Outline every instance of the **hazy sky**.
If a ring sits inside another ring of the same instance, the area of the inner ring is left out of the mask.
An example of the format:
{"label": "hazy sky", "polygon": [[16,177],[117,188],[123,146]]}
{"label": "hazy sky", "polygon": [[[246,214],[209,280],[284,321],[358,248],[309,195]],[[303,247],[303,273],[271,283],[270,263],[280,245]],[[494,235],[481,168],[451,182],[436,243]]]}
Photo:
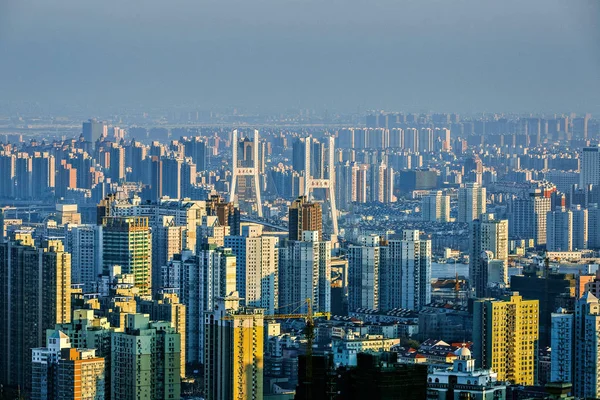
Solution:
{"label": "hazy sky", "polygon": [[0,0],[0,100],[63,104],[84,104],[101,109],[117,104],[141,104],[148,107],[176,104],[195,104],[205,109],[230,106],[276,110],[298,107],[349,111],[381,108],[390,110],[478,112],[501,111],[600,112],[600,0],[88,0]]}

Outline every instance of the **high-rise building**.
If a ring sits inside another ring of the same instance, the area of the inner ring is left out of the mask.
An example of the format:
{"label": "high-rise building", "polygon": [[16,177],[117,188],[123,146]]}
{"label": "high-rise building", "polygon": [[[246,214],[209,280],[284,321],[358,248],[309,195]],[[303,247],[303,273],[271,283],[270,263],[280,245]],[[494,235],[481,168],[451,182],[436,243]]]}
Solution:
{"label": "high-rise building", "polygon": [[104,217],[103,222],[103,274],[108,276],[111,267],[117,265],[122,267],[123,273],[135,275],[135,284],[139,289],[141,294],[150,294],[152,283],[151,277],[152,267],[152,244],[150,228],[147,217]]}
{"label": "high-rise building", "polygon": [[0,170],[4,172],[0,176],[0,198],[12,198],[14,195],[14,182],[16,170],[16,157],[15,155],[5,151],[0,151]]}
{"label": "high-rise building", "polygon": [[558,349],[551,352],[551,363],[550,382],[565,382],[569,383],[573,382],[574,352],[574,314],[564,309],[559,308],[556,313],[551,313],[551,348]]}
{"label": "high-rise building", "polygon": [[180,302],[179,296],[175,293],[175,289],[163,289],[153,299],[141,298],[136,299],[138,313],[147,314],[150,316],[150,320],[155,321],[166,321],[171,323],[171,327],[180,335],[180,368],[181,376],[185,377],[185,371],[186,359],[185,355],[186,343],[186,306]]}
{"label": "high-rise building", "polygon": [[168,157],[162,159],[162,194],[173,199],[178,199],[182,198],[181,192],[182,184],[182,171],[183,159],[175,157]]}
{"label": "high-rise building", "polygon": [[551,209],[551,198],[546,196],[540,189],[534,189],[525,197],[512,200],[510,204],[510,210],[509,217],[511,237],[522,239],[534,239],[535,246],[542,246],[546,245],[546,235],[547,231],[546,222],[546,215]]}
{"label": "high-rise building", "polygon": [[348,302],[349,310],[353,311],[359,308],[375,309],[379,309],[379,276],[381,248],[380,247],[380,238],[376,235],[361,237],[361,245],[351,245],[348,249]]}
{"label": "high-rise building", "polygon": [[105,362],[104,358],[96,356],[96,349],[91,349],[66,348],[61,350],[60,357],[58,361],[56,377],[56,381],[54,386],[56,395],[55,399],[81,400],[86,399],[92,399],[101,400],[105,398]]}
{"label": "high-rise building", "polygon": [[46,329],[50,329],[59,323],[68,323],[71,318],[71,255],[65,252],[62,242],[55,240],[45,241],[40,248],[35,247],[31,235],[26,233],[17,233],[10,241],[0,244],[0,278],[3,283],[0,288],[0,329],[0,384],[9,387],[19,387],[27,392],[31,391],[31,349],[39,347],[46,342]]}
{"label": "high-rise building", "polygon": [[[600,397],[600,383],[598,378],[600,374],[600,302],[597,297],[590,292],[586,292],[577,302],[575,307],[574,328],[573,336],[575,341],[574,352],[573,387],[575,396],[582,398],[596,398]],[[565,342],[564,347],[570,344]]]}
{"label": "high-rise building", "polygon": [[515,292],[506,300],[488,299],[476,299],[473,305],[473,336],[479,338],[473,345],[474,357],[483,368],[490,369],[497,373],[499,381],[507,381],[517,385],[533,385],[536,381],[536,368],[538,353],[538,332],[539,306],[537,300],[523,300],[519,294]]}
{"label": "high-rise building", "polygon": [[55,172],[56,168],[54,156],[46,152],[41,153],[37,152],[33,154],[32,163],[32,182],[33,198],[40,199],[47,198],[55,188]]}
{"label": "high-rise building", "polygon": [[318,240],[323,240],[322,231],[322,215],[321,204],[314,202],[309,202],[305,196],[301,196],[292,203],[289,208],[289,240],[297,241],[302,239],[304,231],[314,231],[318,232]]}
{"label": "high-rise building", "polygon": [[457,222],[465,222],[469,223],[474,220],[479,218],[480,215],[486,213],[486,189],[478,184],[476,183],[467,183],[459,188],[458,195],[458,215]]}
{"label": "high-rise building", "polygon": [[71,283],[78,284],[91,285],[97,281],[102,272],[102,226],[95,225],[71,224],[66,224],[64,227],[64,238],[65,250],[71,254]]}
{"label": "high-rise building", "polygon": [[241,236],[231,236],[225,237],[225,247],[231,248],[236,257],[237,266],[236,273],[236,289],[247,306],[263,308],[266,314],[272,315],[278,310],[278,251],[276,247],[278,242],[277,237],[263,236],[262,231],[262,226],[257,224],[248,224],[242,226]]}
{"label": "high-rise building", "polygon": [[432,191],[428,195],[423,197],[421,201],[421,209],[423,221],[436,222],[450,222],[450,196],[446,195],[441,191]]}
{"label": "high-rise building", "polygon": [[111,398],[115,399],[136,400],[155,398],[161,399],[180,398],[181,391],[180,364],[180,334],[175,331],[168,322],[150,322],[148,314],[126,314],[125,319],[125,328],[123,332],[116,332],[112,334],[111,369]]}
{"label": "high-rise building", "polygon": [[[116,143],[112,143],[108,150],[110,158],[110,162],[109,166],[108,177],[114,182],[122,182],[125,178],[125,169],[126,165],[125,154],[125,149],[120,145]],[[139,168],[140,166],[135,165],[135,168]]]}
{"label": "high-rise building", "polygon": [[581,181],[581,186],[584,187],[590,184],[596,186],[600,185],[600,146],[595,146],[591,147],[584,147],[582,152],[581,171],[580,177]]}
{"label": "high-rise building", "polygon": [[472,287],[474,288],[476,297],[485,297],[488,287],[493,284],[508,285],[508,220],[496,220],[493,214],[482,214],[479,219],[474,220],[471,226],[469,264],[469,275]]}
{"label": "high-rise building", "polygon": [[205,341],[207,345],[205,355],[204,394],[208,400],[235,399],[248,399],[263,400],[263,370],[264,330],[263,309],[247,307],[240,307],[236,291],[230,296],[220,299],[213,312],[206,314],[206,327]]}
{"label": "high-rise building", "polygon": [[573,227],[573,234],[572,245],[574,250],[582,250],[588,248],[588,210],[583,208],[579,205],[572,205],[571,210],[573,217],[572,225]]}
{"label": "high-rise building", "polygon": [[285,246],[279,248],[279,314],[299,312],[299,313],[307,313],[307,305],[302,303],[307,299],[311,299],[311,306],[314,312],[331,312],[331,241],[319,241],[318,231],[303,231],[301,241],[288,241]]}
{"label": "high-rise building", "polygon": [[158,223],[152,227],[152,286],[154,294],[158,292],[162,286],[162,267],[176,254],[180,254],[184,248],[185,233],[186,227],[176,225],[174,217],[163,215],[158,217]]}
{"label": "high-rise building", "polygon": [[106,137],[108,133],[108,126],[104,123],[91,119],[87,122],[83,123],[82,133],[85,141],[91,143],[92,147],[95,147],[98,140],[103,137]]}
{"label": "high-rise building", "polygon": [[400,307],[406,309],[418,311],[422,307],[431,302],[431,240],[420,240],[420,232],[417,230],[404,230],[401,244],[402,248],[401,259],[401,302]]}
{"label": "high-rise building", "polygon": [[35,400],[50,399],[58,399],[57,395],[58,387],[57,371],[62,349],[69,349],[71,346],[71,340],[65,333],[59,330],[48,331],[46,342],[46,347],[40,347],[31,349],[31,363],[32,367],[31,374],[32,387],[31,394],[31,398]]}
{"label": "high-rise building", "polygon": [[546,247],[547,251],[573,251],[573,214],[571,210],[565,209],[564,207],[558,208],[554,211],[548,212],[546,216]]}

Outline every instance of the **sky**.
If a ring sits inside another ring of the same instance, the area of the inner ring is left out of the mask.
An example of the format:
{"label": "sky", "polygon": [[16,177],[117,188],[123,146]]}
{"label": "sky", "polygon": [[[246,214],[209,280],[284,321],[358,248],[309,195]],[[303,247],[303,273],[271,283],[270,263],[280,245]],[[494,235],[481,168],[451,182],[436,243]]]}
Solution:
{"label": "sky", "polygon": [[83,105],[101,110],[122,106],[163,107],[188,104],[203,109],[235,107],[251,110],[283,111],[298,108],[350,112],[373,109],[419,112],[428,111],[470,113],[485,112],[600,112],[600,0],[161,0],[0,0],[0,101],[64,105]]}

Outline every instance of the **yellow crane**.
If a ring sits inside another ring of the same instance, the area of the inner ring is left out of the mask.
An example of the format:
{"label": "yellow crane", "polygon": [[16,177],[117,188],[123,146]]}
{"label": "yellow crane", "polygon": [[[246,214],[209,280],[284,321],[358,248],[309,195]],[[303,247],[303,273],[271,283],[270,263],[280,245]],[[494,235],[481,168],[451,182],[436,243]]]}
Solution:
{"label": "yellow crane", "polygon": [[312,382],[313,372],[312,357],[314,337],[314,318],[324,317],[329,320],[331,315],[329,312],[317,312],[313,313],[311,299],[308,298],[300,304],[300,307],[305,304],[307,305],[307,314],[298,314],[294,313],[290,314],[286,314],[264,315],[264,321],[275,320],[298,319],[305,319],[306,323],[305,328],[305,333],[307,341],[306,348],[306,378],[305,382],[306,394],[307,399],[311,399],[313,397],[310,393],[310,385]]}
{"label": "yellow crane", "polygon": [[[306,379],[303,383],[305,386],[308,399],[312,398],[310,391],[313,374],[313,367],[312,362],[314,335],[314,318],[319,318],[323,317],[329,320],[331,315],[329,312],[313,312],[312,307],[312,300],[309,297],[300,303],[299,308],[306,304],[307,308],[307,313],[301,313],[280,314],[268,315],[263,315],[264,321],[296,319],[304,319],[306,323],[305,328],[305,333],[307,341],[306,348]],[[233,320],[233,316],[224,316],[222,320]],[[244,356],[241,353],[240,356]]]}

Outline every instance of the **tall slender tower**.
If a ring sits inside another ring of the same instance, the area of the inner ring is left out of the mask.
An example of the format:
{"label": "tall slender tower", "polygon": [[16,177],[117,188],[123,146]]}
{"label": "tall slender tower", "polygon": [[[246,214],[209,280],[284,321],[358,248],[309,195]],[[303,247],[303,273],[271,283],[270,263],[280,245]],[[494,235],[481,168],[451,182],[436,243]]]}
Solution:
{"label": "tall slender tower", "polygon": [[219,400],[224,399],[243,400],[248,399],[263,400],[263,367],[264,327],[263,310],[249,307],[240,307],[236,291],[229,296],[221,299],[213,312],[206,315],[206,330],[205,341],[207,345],[205,355],[205,395],[208,400]]}
{"label": "tall slender tower", "polygon": [[147,217],[105,217],[103,220],[103,273],[108,276],[111,266],[118,265],[122,267],[123,273],[135,275],[135,286],[139,288],[141,294],[151,294],[152,244],[151,235]]}
{"label": "tall slender tower", "polygon": [[259,132],[255,128],[253,138],[253,145],[252,150],[253,154],[252,159],[252,167],[240,167],[238,157],[238,131],[234,129],[232,136],[232,174],[230,190],[230,203],[235,201],[238,177],[247,176],[252,177],[256,196],[257,214],[259,217],[263,217],[260,189],[259,172]]}
{"label": "tall slender tower", "polygon": [[52,329],[57,324],[70,322],[71,314],[71,261],[70,254],[64,252],[61,241],[48,241],[40,248],[35,247],[31,234],[17,234],[14,238],[0,245],[0,310],[0,385],[11,387],[19,387],[27,393],[31,388],[31,349],[40,347],[45,343],[46,329]]}

